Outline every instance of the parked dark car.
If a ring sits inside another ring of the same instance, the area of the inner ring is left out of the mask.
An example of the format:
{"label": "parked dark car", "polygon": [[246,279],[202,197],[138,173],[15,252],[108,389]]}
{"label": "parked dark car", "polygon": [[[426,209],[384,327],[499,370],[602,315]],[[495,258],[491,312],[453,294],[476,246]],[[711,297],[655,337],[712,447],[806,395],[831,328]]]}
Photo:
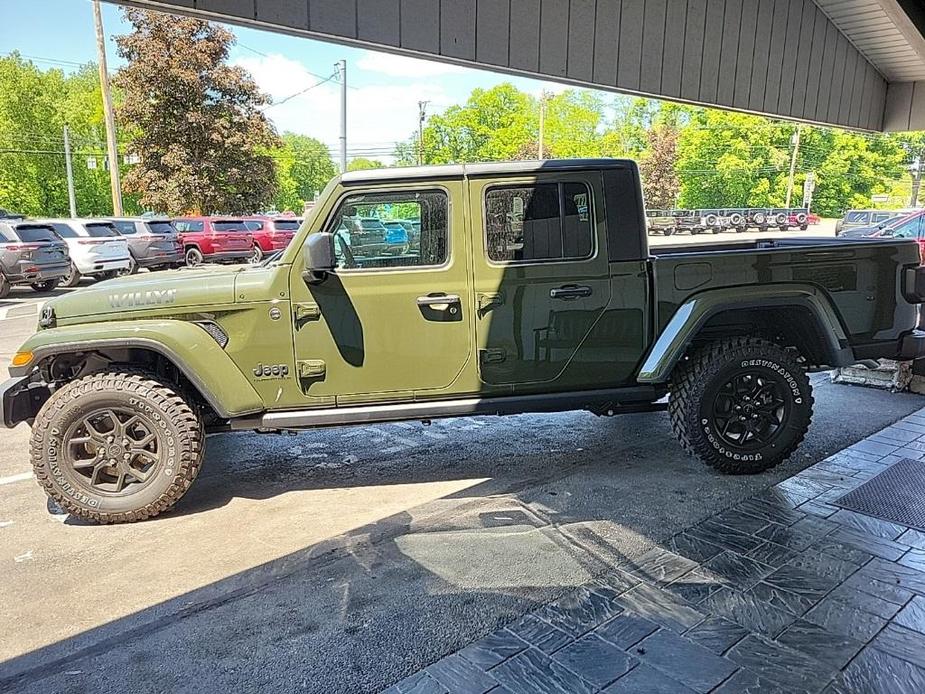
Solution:
{"label": "parked dark car", "polygon": [[244,219],[248,230],[252,233],[254,240],[252,262],[259,262],[268,254],[285,249],[288,245],[295,233],[301,227],[302,219],[294,217],[276,217],[256,215]]}
{"label": "parked dark car", "polygon": [[70,261],[67,244],[56,234],[50,225],[22,221],[9,218],[0,221],[0,299],[8,296],[13,285],[30,285],[35,291],[44,292],[53,290],[70,271]]}
{"label": "parked dark car", "polygon": [[110,220],[127,242],[131,258],[130,274],[141,268],[160,269],[178,267],[184,263],[184,252],[176,230],[169,219],[116,218]]}
{"label": "parked dark car", "polygon": [[853,228],[867,227],[879,224],[896,215],[902,211],[896,210],[866,210],[856,209],[854,210],[848,210],[843,218],[837,221],[835,229],[836,235],[840,235],[844,231]]}
{"label": "parked dark car", "polygon": [[243,219],[237,218],[201,217],[178,218],[172,221],[178,233],[187,266],[196,266],[206,262],[215,262],[224,263],[245,261],[252,257],[254,240]]}
{"label": "parked dark car", "polygon": [[366,256],[382,254],[387,252],[389,245],[387,241],[388,230],[377,217],[345,217],[342,224],[336,231],[336,248],[339,253]]}
{"label": "parked dark car", "polygon": [[837,238],[858,238],[875,237],[885,230],[893,228],[909,215],[903,214],[899,214],[884,220],[876,224],[859,227],[853,227],[843,230],[837,234]]}
{"label": "parked dark car", "polygon": [[[901,217],[897,220],[870,235],[870,238],[912,239],[917,241],[923,258],[925,258],[925,210],[920,210]],[[844,234],[839,237],[844,238]]]}
{"label": "parked dark car", "polygon": [[770,225],[769,216],[769,210],[766,208],[749,208],[745,210],[746,227],[756,228],[759,231],[766,231]]}

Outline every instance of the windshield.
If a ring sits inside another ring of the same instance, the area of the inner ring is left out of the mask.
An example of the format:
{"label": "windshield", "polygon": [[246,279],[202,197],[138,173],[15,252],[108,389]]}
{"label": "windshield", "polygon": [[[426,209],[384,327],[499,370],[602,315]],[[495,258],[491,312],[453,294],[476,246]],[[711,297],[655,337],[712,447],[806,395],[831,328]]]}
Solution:
{"label": "windshield", "polygon": [[274,228],[279,231],[297,231],[301,224],[301,220],[274,220]]}
{"label": "windshield", "polygon": [[15,232],[19,237],[22,242],[32,243],[45,242],[55,242],[59,240],[50,227],[43,226],[20,226],[15,228]]}
{"label": "windshield", "polygon": [[100,238],[113,237],[119,236],[112,224],[108,223],[89,223],[84,225],[87,232],[90,237]]}
{"label": "windshield", "polygon": [[157,221],[155,222],[148,222],[147,224],[150,230],[153,234],[170,235],[175,235],[176,230],[170,221]]}
{"label": "windshield", "polygon": [[213,229],[218,232],[245,232],[249,230],[243,220],[225,220],[223,221],[217,221],[213,222]]}

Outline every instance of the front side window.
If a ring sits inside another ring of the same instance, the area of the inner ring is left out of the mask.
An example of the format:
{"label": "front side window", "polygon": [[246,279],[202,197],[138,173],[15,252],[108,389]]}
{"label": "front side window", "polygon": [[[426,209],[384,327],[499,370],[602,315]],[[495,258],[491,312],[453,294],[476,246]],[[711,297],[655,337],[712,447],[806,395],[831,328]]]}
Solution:
{"label": "front side window", "polygon": [[[404,191],[365,193],[348,196],[340,205],[326,229],[333,234],[338,268],[369,269],[435,266],[444,264],[448,257],[448,198],[444,191],[435,190],[419,191]],[[411,220],[410,228],[393,222],[400,220]]]}
{"label": "front side window", "polygon": [[590,189],[583,183],[563,182],[492,188],[487,191],[485,198],[487,249],[490,260],[497,262],[535,262],[589,258],[593,252],[593,233]]}

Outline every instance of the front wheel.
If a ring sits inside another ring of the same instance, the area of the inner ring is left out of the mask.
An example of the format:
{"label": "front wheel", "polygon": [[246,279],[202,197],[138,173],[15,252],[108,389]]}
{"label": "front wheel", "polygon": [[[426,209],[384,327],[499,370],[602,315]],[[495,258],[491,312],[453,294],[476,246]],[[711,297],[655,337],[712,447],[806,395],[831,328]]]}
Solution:
{"label": "front wheel", "polygon": [[811,421],[813,408],[812,390],[806,373],[787,350],[776,344],[756,337],[738,337],[712,342],[693,352],[678,365],[672,378],[669,414],[675,434],[686,450],[720,472],[727,474],[752,474],[768,470],[785,460],[802,442]]}
{"label": "front wheel", "polygon": [[53,394],[41,409],[33,425],[31,439],[31,458],[36,478],[49,496],[68,512],[82,519],[100,523],[130,522],[153,517],[171,508],[186,492],[197,475],[203,459],[204,435],[200,417],[174,386],[149,373],[136,371],[113,371],[96,373],[68,383]]}
{"label": "front wheel", "polygon": [[60,280],[58,279],[54,279],[33,283],[30,286],[35,292],[44,293],[50,292],[54,290],[58,287]]}

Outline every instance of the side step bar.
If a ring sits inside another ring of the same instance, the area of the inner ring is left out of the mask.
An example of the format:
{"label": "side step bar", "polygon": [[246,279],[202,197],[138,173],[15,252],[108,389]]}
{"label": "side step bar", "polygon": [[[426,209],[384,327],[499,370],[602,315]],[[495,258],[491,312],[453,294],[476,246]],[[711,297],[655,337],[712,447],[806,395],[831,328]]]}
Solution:
{"label": "side step bar", "polygon": [[634,412],[662,411],[668,407],[664,402],[654,402],[665,394],[653,387],[638,387],[551,394],[462,399],[404,403],[389,405],[349,406],[341,407],[268,412],[261,415],[232,419],[229,424],[232,430],[266,429],[270,430],[299,429],[408,420],[425,420],[476,415],[501,415],[534,412],[552,412],[578,410],[589,410],[601,415],[613,415]]}

